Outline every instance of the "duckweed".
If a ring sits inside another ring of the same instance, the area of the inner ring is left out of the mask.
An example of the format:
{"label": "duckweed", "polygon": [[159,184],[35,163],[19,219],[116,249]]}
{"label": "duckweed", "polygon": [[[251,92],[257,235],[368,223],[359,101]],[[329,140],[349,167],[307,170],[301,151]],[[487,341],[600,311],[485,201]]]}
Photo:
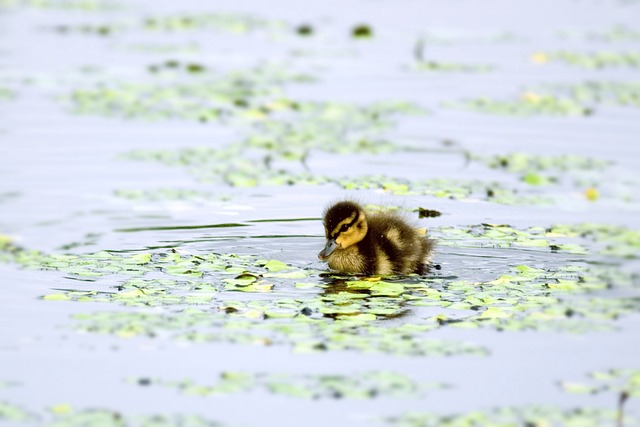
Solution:
{"label": "duckweed", "polygon": [[210,385],[198,384],[192,380],[168,381],[160,379],[146,380],[144,385],[157,385],[176,389],[185,394],[205,397],[252,392],[258,389],[262,389],[276,395],[282,395],[295,398],[308,399],[373,399],[379,397],[400,397],[425,395],[427,391],[437,390],[447,387],[442,384],[420,384],[405,375],[389,371],[364,372],[351,374],[321,374],[309,375],[263,372],[235,372],[225,371],[220,374],[214,384]]}
{"label": "duckweed", "polygon": [[564,381],[560,382],[561,388],[568,393],[583,394],[617,393],[615,394],[625,393],[628,397],[635,398],[640,397],[640,370],[636,369],[612,369],[604,371],[598,371],[589,373],[589,382],[572,382]]}
{"label": "duckweed", "polygon": [[[583,223],[585,224],[560,224],[549,228],[531,227],[521,230],[502,224],[486,224],[476,225],[466,228],[444,226],[433,230],[434,235],[441,238],[439,244],[444,245],[484,246],[493,247],[523,247],[538,248],[546,251],[582,254],[593,252],[606,256],[621,258],[637,258],[638,250],[640,246],[640,231],[614,225]],[[592,251],[585,245],[587,241],[591,242]],[[577,238],[582,238],[582,243],[574,243]]]}
{"label": "duckweed", "polygon": [[468,64],[451,62],[429,61],[422,61],[415,64],[412,68],[418,71],[435,72],[452,72],[475,73],[484,73],[493,71],[494,67],[490,65],[482,64]]}
{"label": "duckweed", "polygon": [[522,91],[518,97],[504,100],[485,98],[479,98],[443,104],[447,107],[460,108],[485,113],[502,115],[523,116],[546,115],[571,116],[588,116],[594,114],[596,107],[610,105],[640,108],[640,82],[629,82],[588,81],[580,84],[551,84]]}
{"label": "duckweed", "polygon": [[[140,31],[155,32],[169,32],[210,30],[232,34],[264,33],[274,37],[283,34],[289,30],[289,25],[281,21],[264,19],[248,14],[222,13],[203,13],[201,14],[191,14],[156,16],[148,16],[135,21],[117,23],[69,25],[58,26],[53,29],[60,33],[79,33],[106,36],[119,33]],[[67,8],[75,4],[77,8],[81,5],[82,1],[73,2],[69,1]],[[85,4],[89,7],[90,3],[98,4],[98,2],[85,0]]]}
{"label": "duckweed", "polygon": [[73,10],[88,11],[101,11],[117,9],[119,7],[116,2],[105,0],[0,0],[0,7],[7,8],[26,8],[49,9]]}
{"label": "duckweed", "polygon": [[0,86],[0,101],[9,101],[15,98],[16,94],[15,91],[9,88]]}
{"label": "duckweed", "polygon": [[[493,426],[497,427],[508,426],[544,426],[548,425],[559,426],[573,426],[596,427],[606,425],[615,425],[617,418],[617,411],[594,408],[580,408],[568,409],[549,406],[525,406],[517,407],[498,407],[481,411],[477,411],[460,414],[441,414],[422,412],[411,412],[394,417],[383,419],[390,425],[402,427],[444,427]],[[638,420],[628,419],[628,422],[634,423]]]}
{"label": "duckweed", "polygon": [[54,413],[41,417],[47,420],[47,427],[74,427],[97,426],[132,427],[165,426],[206,427],[221,427],[224,425],[196,415],[165,415],[161,414],[145,415],[128,415],[115,411],[107,409],[88,409],[76,411],[72,409],[70,411],[61,413]]}
{"label": "duckweed", "polygon": [[[91,88],[77,89],[70,94],[69,99],[75,112],[81,114],[91,114],[151,120],[164,120],[176,118],[206,122],[228,120],[232,118],[248,120],[256,120],[266,117],[276,103],[281,108],[293,108],[293,104],[286,102],[277,102],[282,96],[281,84],[286,81],[308,82],[309,76],[298,73],[287,72],[280,68],[271,66],[263,66],[255,69],[231,72],[224,75],[218,75],[205,69],[205,65],[194,63],[183,64],[170,62],[165,64],[167,69],[175,69],[180,65],[185,72],[199,75],[190,82],[185,81],[171,73],[160,73],[157,78],[138,82],[112,82]],[[157,66],[152,66],[151,70],[158,71]]]}
{"label": "duckweed", "polygon": [[458,33],[442,31],[427,31],[421,38],[424,45],[452,45],[472,43],[488,43],[492,44],[497,43],[511,43],[520,42],[524,39],[517,34],[509,32],[491,33],[479,33],[475,32],[471,33]]}
{"label": "duckweed", "polygon": [[576,155],[567,155],[551,156],[537,155],[522,153],[511,153],[506,155],[482,156],[473,156],[473,158],[483,159],[487,165],[492,168],[501,168],[513,173],[525,173],[531,171],[543,171],[547,170],[568,171],[579,171],[602,170],[611,165],[611,161],[597,159]]}
{"label": "duckweed", "polygon": [[[576,155],[565,155],[547,156],[522,153],[511,153],[490,156],[470,155],[470,159],[481,161],[489,167],[495,169],[501,169],[519,175],[521,181],[533,186],[555,184],[573,177],[573,184],[579,186],[585,178],[604,171],[611,165],[610,161],[597,159]],[[596,181],[600,181],[601,175],[597,175]]]}
{"label": "duckweed", "polygon": [[606,30],[590,31],[563,30],[558,32],[559,37],[567,39],[573,39],[595,41],[611,43],[631,41],[636,41],[640,40],[640,31],[629,27],[625,25],[616,25]]}
{"label": "duckweed", "polygon": [[[465,180],[455,179],[431,179],[411,181],[379,175],[345,178],[336,178],[315,174],[304,169],[302,165],[291,163],[291,170],[272,167],[273,157],[269,154],[245,159],[241,154],[243,150],[235,145],[227,148],[217,149],[203,147],[183,149],[174,151],[154,150],[135,150],[120,157],[125,160],[156,161],[172,166],[184,167],[200,181],[208,183],[225,183],[233,187],[250,187],[270,185],[310,185],[333,184],[348,190],[379,190],[398,195],[430,195],[441,198],[460,199],[476,198],[496,203],[515,205],[521,204],[548,205],[556,203],[555,199],[548,196],[520,194],[517,190],[508,188],[496,181]],[[335,140],[328,145],[321,145],[325,139],[321,138],[312,144],[318,144],[318,149],[333,151],[354,152],[383,151],[392,149],[393,145],[376,143],[367,144],[359,143],[335,144]],[[296,140],[291,145],[283,146],[285,156],[291,160],[303,162],[306,158],[306,152],[303,148],[296,152]],[[271,139],[260,138],[249,142],[268,148],[267,141],[289,141],[285,138]]]}
{"label": "duckweed", "polygon": [[352,37],[356,39],[364,39],[373,37],[373,29],[367,24],[358,24],[352,28],[351,33]]}
{"label": "duckweed", "polygon": [[627,67],[636,68],[640,67],[640,53],[634,52],[606,52],[586,53],[563,51],[543,54],[537,54],[539,59],[544,54],[545,61],[536,60],[537,63],[544,63],[554,61],[558,61],[563,62],[569,65],[581,67],[585,68],[598,69],[613,67]]}
{"label": "duckweed", "polygon": [[176,200],[195,200],[193,199],[210,200],[215,198],[211,192],[188,189],[160,188],[158,189],[140,190],[120,189],[113,192],[116,197],[137,201],[153,201]]}
{"label": "duckweed", "polygon": [[173,32],[177,31],[194,30],[213,30],[231,33],[242,34],[257,31],[262,31],[273,34],[280,33],[288,27],[283,21],[269,20],[248,14],[200,13],[198,14],[171,15],[169,16],[152,16],[145,18],[142,27],[147,30],[154,31],[169,31]]}
{"label": "duckweed", "polygon": [[20,407],[7,402],[0,401],[0,421],[12,422],[19,423],[24,423],[31,422],[37,420],[34,414],[25,410]]}
{"label": "duckweed", "polygon": [[[126,279],[113,289],[59,289],[43,298],[51,301],[113,302],[129,306],[167,306],[163,313],[95,313],[76,316],[77,327],[83,331],[113,334],[123,337],[152,336],[168,333],[176,340],[225,342],[260,345],[285,345],[296,351],[368,351],[410,355],[486,354],[482,347],[472,344],[427,339],[426,333],[444,327],[469,328],[484,327],[502,331],[519,330],[559,331],[581,333],[615,328],[615,319],[640,310],[640,297],[602,298],[590,294],[611,287],[632,289],[639,287],[640,277],[602,266],[571,265],[549,268],[520,265],[490,280],[474,281],[434,277],[380,278],[371,280],[338,277],[324,283],[314,282],[312,271],[303,270],[276,260],[265,260],[250,256],[211,254],[194,255],[172,251],[165,252],[115,253],[101,252],[85,255],[48,255],[18,248],[7,238],[2,243],[3,258],[30,268],[58,270],[77,277],[93,280],[105,275],[128,276],[167,275]],[[463,229],[443,226],[430,232],[439,239],[439,245],[474,245],[585,253],[592,247],[598,249],[601,235],[619,244],[637,245],[637,236],[625,229],[585,224],[580,226],[560,225],[548,228],[533,227],[521,231],[505,225],[484,224]],[[400,318],[419,307],[430,307],[443,310],[428,317],[423,325],[403,323],[396,327],[377,324],[379,319]],[[233,291],[275,294],[267,299],[247,301],[230,299]],[[282,298],[282,291],[297,288],[296,298]]]}

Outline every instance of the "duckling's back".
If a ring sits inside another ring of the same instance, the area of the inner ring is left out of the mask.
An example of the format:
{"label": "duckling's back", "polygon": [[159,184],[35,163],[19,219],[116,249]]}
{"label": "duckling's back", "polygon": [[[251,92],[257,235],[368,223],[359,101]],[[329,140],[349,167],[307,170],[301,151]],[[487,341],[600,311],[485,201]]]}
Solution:
{"label": "duckling's back", "polygon": [[366,237],[362,243],[360,251],[369,253],[364,254],[370,261],[367,267],[368,273],[385,274],[396,274],[423,273],[425,269],[425,264],[428,263],[433,243],[401,218],[392,214],[382,213],[368,215],[368,221],[369,229]]}

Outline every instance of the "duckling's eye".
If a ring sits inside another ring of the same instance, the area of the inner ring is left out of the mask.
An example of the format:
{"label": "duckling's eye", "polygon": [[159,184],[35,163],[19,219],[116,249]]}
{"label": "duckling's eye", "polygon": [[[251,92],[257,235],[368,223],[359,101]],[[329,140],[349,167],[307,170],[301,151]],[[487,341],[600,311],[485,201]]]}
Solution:
{"label": "duckling's eye", "polygon": [[344,232],[348,230],[349,229],[349,225],[347,224],[343,224],[340,229],[340,232]]}

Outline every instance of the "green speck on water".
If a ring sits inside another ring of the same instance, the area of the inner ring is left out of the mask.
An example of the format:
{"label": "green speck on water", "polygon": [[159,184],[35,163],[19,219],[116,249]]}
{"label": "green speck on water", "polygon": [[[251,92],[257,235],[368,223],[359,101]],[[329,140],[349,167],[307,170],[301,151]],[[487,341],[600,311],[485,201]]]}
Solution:
{"label": "green speck on water", "polygon": [[370,38],[373,37],[373,31],[371,27],[367,24],[358,24],[352,28],[351,33],[352,37],[358,39]]}

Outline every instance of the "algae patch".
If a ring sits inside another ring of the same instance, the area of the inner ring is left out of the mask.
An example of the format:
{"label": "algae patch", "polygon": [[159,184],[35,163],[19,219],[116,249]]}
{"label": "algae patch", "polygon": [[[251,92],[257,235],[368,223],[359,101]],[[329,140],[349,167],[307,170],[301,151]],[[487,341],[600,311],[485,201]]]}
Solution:
{"label": "algae patch", "polygon": [[189,379],[176,381],[142,378],[134,381],[145,386],[154,385],[176,389],[187,395],[207,397],[252,392],[263,390],[271,394],[301,399],[372,399],[388,397],[413,397],[426,395],[428,392],[446,388],[446,385],[437,383],[421,384],[402,374],[390,371],[360,372],[349,374],[295,374],[264,372],[225,371],[219,374],[216,381],[209,385],[204,385],[201,380],[197,382]]}

